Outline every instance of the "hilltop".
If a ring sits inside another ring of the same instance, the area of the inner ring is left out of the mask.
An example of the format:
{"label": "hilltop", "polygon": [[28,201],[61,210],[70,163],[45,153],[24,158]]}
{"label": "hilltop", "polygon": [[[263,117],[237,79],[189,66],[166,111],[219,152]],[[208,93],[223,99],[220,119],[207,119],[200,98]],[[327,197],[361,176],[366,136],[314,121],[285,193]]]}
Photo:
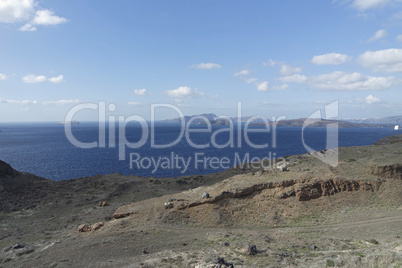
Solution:
{"label": "hilltop", "polygon": [[[145,178],[115,174],[55,182],[15,170],[4,162],[0,162],[0,215],[2,230],[0,234],[0,266],[5,267],[183,267],[218,267],[218,257],[239,267],[399,267],[402,262],[402,135],[381,139],[376,145],[359,147],[339,148],[339,164],[335,167],[324,164],[310,154],[289,156],[273,167],[249,169],[238,167],[219,173],[203,176],[191,176],[176,178]],[[256,245],[256,249],[247,254],[247,245]],[[322,153],[332,154],[337,152],[330,150]]]}
{"label": "hilltop", "polygon": [[[384,128],[389,128],[395,125],[392,120],[388,121],[384,121],[384,123],[379,123],[374,121],[376,123],[369,123],[373,121],[368,121],[363,120],[354,122],[353,120],[330,120],[319,118],[300,118],[298,119],[294,119],[274,121],[268,121],[269,126],[286,127],[302,127],[306,125],[308,127],[327,127],[328,125],[332,125],[337,124],[337,127],[344,128],[363,128],[367,127]],[[201,114],[197,115],[187,116],[164,120],[164,122],[177,123],[182,123],[180,122],[189,123],[191,119],[191,124],[201,125],[205,125],[208,123],[212,125],[227,125],[242,122],[240,123],[245,123],[249,121],[249,125],[254,126],[261,126],[268,125],[261,118],[252,116],[239,118],[235,117],[231,118],[221,118],[216,115],[212,113],[207,114]]]}
{"label": "hilltop", "polygon": [[384,124],[393,125],[402,124],[402,115],[398,115],[400,116],[382,117],[371,118],[359,119],[349,119],[345,121],[347,121],[355,123],[377,124]]}

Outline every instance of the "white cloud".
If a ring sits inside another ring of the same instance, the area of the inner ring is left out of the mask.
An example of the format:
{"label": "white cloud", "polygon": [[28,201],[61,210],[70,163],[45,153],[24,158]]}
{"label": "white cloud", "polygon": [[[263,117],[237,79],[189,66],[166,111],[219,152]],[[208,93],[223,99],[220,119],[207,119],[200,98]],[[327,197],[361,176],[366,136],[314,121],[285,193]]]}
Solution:
{"label": "white cloud", "polygon": [[67,22],[68,21],[66,18],[60,17],[54,14],[55,13],[51,10],[45,9],[36,11],[35,18],[31,21],[31,24],[36,25],[55,25]]}
{"label": "white cloud", "polygon": [[22,78],[22,80],[26,83],[37,83],[44,82],[48,79],[45,76],[41,75],[35,76],[37,75],[27,75]]}
{"label": "white cloud", "polygon": [[259,91],[268,91],[268,84],[270,84],[266,81],[262,81],[264,82],[257,82],[256,84],[258,92]]}
{"label": "white cloud", "polygon": [[280,78],[281,82],[292,83],[306,84],[316,89],[321,90],[348,91],[349,90],[385,90],[389,88],[396,83],[396,79],[393,77],[377,77],[364,75],[356,72],[354,73],[348,73],[340,71],[336,71],[331,73],[318,75],[317,76],[307,77],[303,75],[296,75],[285,77]]}
{"label": "white cloud", "polygon": [[46,9],[42,9],[44,10],[37,10],[35,16],[32,21],[19,28],[19,30],[24,31],[36,31],[36,27],[33,25],[55,25],[63,23],[66,23],[68,20],[65,18],[55,15],[53,11]]}
{"label": "white cloud", "polygon": [[277,62],[275,61],[271,59],[266,62],[262,64],[265,66],[270,65],[270,66],[274,66],[280,62]]}
{"label": "white cloud", "polygon": [[249,79],[245,79],[244,81],[249,84],[252,83],[256,82],[258,79],[256,78],[247,78]]}
{"label": "white cloud", "polygon": [[267,62],[262,64],[264,65],[268,65],[272,66],[279,65],[281,66],[279,73],[283,76],[288,76],[302,72],[302,68],[300,67],[293,67],[289,65],[282,62],[278,62],[271,59]]}
{"label": "white cloud", "polygon": [[307,79],[307,83],[313,87],[320,90],[346,90],[344,91],[353,90],[384,90],[389,88],[393,85],[394,77],[378,77],[368,76],[358,73],[349,73],[338,71],[327,74],[324,74],[316,76],[311,77]]}
{"label": "white cloud", "polygon": [[204,96],[205,94],[205,93],[197,91],[197,89],[192,89],[192,88],[185,86],[183,86],[176,89],[164,91],[170,97],[174,98],[191,97],[195,97]]}
{"label": "white cloud", "polygon": [[31,75],[27,75],[22,78],[23,82],[28,83],[39,83],[43,82],[48,81],[52,83],[58,84],[59,83],[65,82],[63,74],[55,77],[52,77],[48,79],[46,76],[42,75],[35,75],[29,74]]}
{"label": "white cloud", "polygon": [[126,104],[130,105],[135,106],[139,106],[143,105],[139,102],[129,102]]}
{"label": "white cloud", "polygon": [[75,104],[80,103],[79,99],[72,99],[68,100],[64,100],[50,101],[46,101],[42,103],[45,105],[57,105],[62,106],[60,105]]}
{"label": "white cloud", "polygon": [[36,25],[55,25],[67,22],[68,20],[65,18],[55,15],[53,11],[48,9],[38,9],[39,7],[38,3],[33,0],[0,0],[0,22],[7,23],[14,23],[25,22],[25,24],[18,29],[21,31],[37,31]]}
{"label": "white cloud", "polygon": [[238,72],[236,72],[232,75],[237,76],[246,76],[250,75],[250,71],[245,69],[246,70],[242,70]]}
{"label": "white cloud", "polygon": [[368,10],[369,9],[378,7],[383,6],[389,3],[391,1],[389,0],[354,0],[352,4],[352,6],[362,11]]}
{"label": "white cloud", "polygon": [[288,88],[288,84],[284,84],[279,86],[277,85],[275,85],[271,87],[271,90],[284,90]]}
{"label": "white cloud", "polygon": [[35,5],[33,0],[0,0],[0,22],[7,23],[14,23],[16,22],[29,20],[34,11],[34,7]]}
{"label": "white cloud", "polygon": [[[389,19],[389,21],[393,22],[397,22],[401,20],[402,20],[402,11],[400,11],[398,12],[393,14]],[[402,2],[402,1],[400,1],[398,2]]]}
{"label": "white cloud", "polygon": [[279,78],[279,80],[285,83],[303,83],[307,81],[307,77],[303,75],[297,74],[293,74],[295,75],[287,76],[286,76]]}
{"label": "white cloud", "polygon": [[201,64],[196,64],[191,66],[192,68],[203,69],[220,69],[222,66],[218,64],[214,63],[199,63]]}
{"label": "white cloud", "polygon": [[268,81],[264,81],[262,82],[256,82],[255,84],[257,88],[258,91],[271,91],[284,90],[284,89],[288,88],[288,84],[284,84],[279,86],[278,85],[270,86]]}
{"label": "white cloud", "polygon": [[338,65],[343,63],[347,61],[349,57],[348,56],[344,54],[334,53],[330,53],[322,55],[314,56],[311,61],[313,64],[320,65]]}
{"label": "white cloud", "polygon": [[0,82],[2,80],[6,80],[7,78],[8,77],[4,74],[1,74],[0,72]]}
{"label": "white cloud", "polygon": [[59,83],[65,82],[64,77],[63,75],[59,75],[59,76],[49,78],[49,80],[50,82],[58,84]]}
{"label": "white cloud", "polygon": [[373,42],[385,37],[387,35],[387,31],[384,29],[380,29],[382,30],[378,30],[373,36],[368,39],[368,42]]}
{"label": "white cloud", "polygon": [[370,68],[375,72],[402,72],[402,49],[397,49],[393,48],[393,49],[380,50],[376,51],[367,51],[358,57],[358,61],[361,65],[365,67]]}
{"label": "white cloud", "polygon": [[36,31],[37,29],[37,28],[28,23],[24,25],[19,28],[20,31]]}
{"label": "white cloud", "polygon": [[402,33],[400,36],[399,34],[396,38],[396,39],[398,42],[402,42]]}
{"label": "white cloud", "polygon": [[285,64],[281,64],[281,68],[279,72],[282,76],[287,76],[295,74],[302,72],[302,68],[298,67],[292,67],[289,65]]}
{"label": "white cloud", "polygon": [[381,101],[378,97],[374,97],[374,96],[370,94],[371,95],[369,95],[364,99],[367,104],[380,103]]}
{"label": "white cloud", "polygon": [[133,93],[134,95],[138,96],[142,96],[146,94],[146,90],[145,88],[143,89],[135,89]]}
{"label": "white cloud", "polygon": [[0,98],[0,103],[18,104],[24,105],[29,104],[35,104],[39,103],[35,100],[8,100]]}

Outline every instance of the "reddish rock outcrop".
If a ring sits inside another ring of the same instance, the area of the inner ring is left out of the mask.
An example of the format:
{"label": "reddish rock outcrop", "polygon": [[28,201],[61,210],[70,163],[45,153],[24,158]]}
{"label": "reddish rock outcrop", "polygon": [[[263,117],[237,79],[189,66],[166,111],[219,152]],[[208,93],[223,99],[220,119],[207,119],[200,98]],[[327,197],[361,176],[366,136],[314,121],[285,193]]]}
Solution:
{"label": "reddish rock outcrop", "polygon": [[383,178],[394,179],[402,179],[402,164],[395,164],[391,165],[380,165],[372,166],[371,168],[371,172],[372,174]]}
{"label": "reddish rock outcrop", "polygon": [[81,232],[87,232],[91,231],[91,226],[86,224],[82,224],[78,227],[78,231]]}
{"label": "reddish rock outcrop", "polygon": [[87,232],[99,230],[103,225],[104,227],[104,223],[102,222],[98,222],[92,225],[82,224],[78,227],[78,231],[81,232]]}
{"label": "reddish rock outcrop", "polygon": [[328,196],[347,191],[347,192],[360,190],[367,191],[372,191],[377,190],[380,186],[381,182],[379,181],[350,180],[342,179],[330,179],[325,181],[318,181],[314,183],[310,184],[306,184],[296,191],[296,198],[300,201],[306,201],[318,198],[322,196]]}
{"label": "reddish rock outcrop", "polygon": [[113,216],[114,219],[118,219],[127,217],[135,213],[133,212],[124,212],[122,213],[114,213]]}
{"label": "reddish rock outcrop", "polygon": [[322,196],[328,196],[347,191],[357,191],[361,190],[366,191],[374,191],[378,190],[381,184],[380,180],[373,181],[359,180],[349,180],[342,178],[337,178],[335,179],[319,180],[303,179],[289,180],[278,182],[271,182],[253,185],[249,187],[238,189],[231,189],[228,191],[224,191],[217,195],[205,200],[200,200],[182,204],[176,208],[180,210],[206,204],[212,204],[224,199],[231,198],[237,198],[246,196],[258,192],[269,189],[278,189],[277,198],[284,199],[294,196],[300,201],[306,201],[318,198]]}

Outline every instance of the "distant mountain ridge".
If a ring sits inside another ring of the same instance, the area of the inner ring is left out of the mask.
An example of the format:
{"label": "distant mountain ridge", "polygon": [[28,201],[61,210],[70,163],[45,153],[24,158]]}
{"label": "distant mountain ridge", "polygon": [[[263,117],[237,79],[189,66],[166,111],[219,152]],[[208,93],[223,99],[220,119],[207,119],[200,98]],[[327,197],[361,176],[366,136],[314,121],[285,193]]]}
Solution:
{"label": "distant mountain ridge", "polygon": [[[358,122],[354,122],[351,120],[330,120],[318,118],[314,119],[308,118],[298,118],[300,119],[281,120],[274,122],[267,119],[269,125],[272,126],[285,127],[283,126],[292,127],[290,126],[299,127],[305,126],[310,127],[319,127],[336,126],[342,128],[351,128],[374,127],[391,127],[399,123],[381,123],[378,121],[373,121],[374,123],[369,123],[368,119],[356,120]],[[229,125],[231,120],[233,122],[231,123],[246,122],[254,117],[251,116],[238,118],[237,117],[231,118],[219,117],[212,113],[198,114],[200,115],[187,116],[176,118],[164,120],[164,122],[181,123],[183,119],[185,123],[189,123],[191,121],[192,124],[202,125],[206,125],[208,123],[212,125]],[[260,126],[267,125],[266,121],[256,117],[256,119],[251,121],[249,125]],[[399,118],[402,125],[402,116],[394,118]],[[398,122],[397,120],[391,121],[383,121],[386,122]]]}
{"label": "distant mountain ridge", "polygon": [[[204,113],[202,114],[195,115],[189,116],[184,116],[183,118],[185,123],[188,123],[192,118],[196,119],[193,119],[192,123],[197,124],[202,124],[200,125],[206,124],[205,118],[206,119],[212,124],[215,125],[227,125],[229,124],[228,119],[227,117],[220,117],[213,113]],[[228,118],[234,123],[237,122],[247,122],[253,116],[248,116],[246,117],[240,117],[240,121],[237,117]],[[163,120],[165,122],[181,123],[182,118],[180,117],[176,118]],[[261,119],[256,118],[258,119],[254,120],[253,119],[253,124],[256,123],[266,123]],[[204,117],[202,118],[195,118],[196,117]]]}
{"label": "distant mountain ridge", "polygon": [[402,124],[402,115],[397,115],[399,116],[383,117],[374,118],[356,119],[347,119],[343,120],[346,121],[354,123],[358,123],[377,124],[389,124],[391,125]]}

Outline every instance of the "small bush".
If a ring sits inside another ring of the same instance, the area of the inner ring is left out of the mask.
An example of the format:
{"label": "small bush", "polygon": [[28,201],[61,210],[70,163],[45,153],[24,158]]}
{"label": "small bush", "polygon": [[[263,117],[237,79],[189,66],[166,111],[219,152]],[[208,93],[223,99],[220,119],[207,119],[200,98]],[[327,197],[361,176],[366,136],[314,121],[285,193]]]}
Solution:
{"label": "small bush", "polygon": [[335,267],[335,264],[333,260],[329,260],[329,258],[326,262],[326,266],[329,267]]}
{"label": "small bush", "polygon": [[358,256],[362,258],[365,257],[365,254],[361,252],[358,252],[357,255]]}

